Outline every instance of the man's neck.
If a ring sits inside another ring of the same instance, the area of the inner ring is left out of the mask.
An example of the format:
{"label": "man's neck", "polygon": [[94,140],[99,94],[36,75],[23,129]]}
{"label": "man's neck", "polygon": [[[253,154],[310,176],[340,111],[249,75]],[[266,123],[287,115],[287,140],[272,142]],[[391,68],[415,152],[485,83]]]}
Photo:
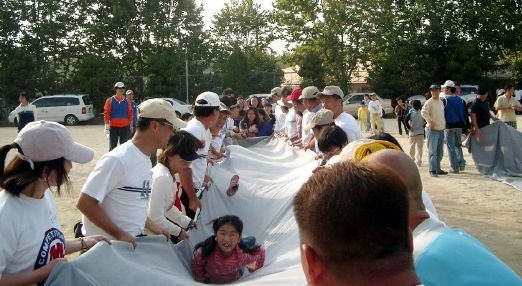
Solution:
{"label": "man's neck", "polygon": [[409,222],[409,226],[412,231],[419,225],[427,219],[431,217],[429,215],[428,213],[425,209],[421,210],[411,210],[410,208]]}
{"label": "man's neck", "polygon": [[145,131],[136,130],[136,132],[131,140],[132,143],[145,155],[150,157],[158,148],[157,144],[151,141],[152,137],[147,134],[149,132]]}
{"label": "man's neck", "polygon": [[197,120],[206,128],[204,129],[209,129],[210,126],[212,122],[211,117],[196,117],[196,121]]}
{"label": "man's neck", "polygon": [[28,102],[24,102],[20,103],[21,106],[24,107],[28,105]]}

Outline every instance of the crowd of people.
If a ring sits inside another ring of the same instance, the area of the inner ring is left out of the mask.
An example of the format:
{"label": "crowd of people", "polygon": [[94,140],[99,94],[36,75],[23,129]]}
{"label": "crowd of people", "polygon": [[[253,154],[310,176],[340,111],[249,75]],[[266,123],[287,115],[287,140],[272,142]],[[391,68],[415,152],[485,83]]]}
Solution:
{"label": "crowd of people", "polygon": [[[381,105],[372,95],[366,110],[376,134],[365,140],[357,120],[343,111],[344,92],[337,86],[294,88],[274,87],[266,100],[253,97],[246,101],[228,89],[220,96],[213,92],[203,92],[196,97],[191,114],[178,118],[171,104],[163,99],[149,99],[136,106],[131,92],[119,81],[105,104],[105,120],[111,149],[99,159],[82,188],[76,206],[83,216],[80,238],[66,241],[61,230],[51,191],[54,186],[58,195],[62,186],[67,184],[72,162],[85,163],[93,159],[93,150],[74,142],[68,130],[57,123],[38,121],[27,124],[12,143],[0,148],[0,161],[4,162],[9,151],[14,148],[19,152],[0,173],[0,225],[0,285],[27,285],[44,281],[56,263],[68,253],[88,250],[99,241],[119,240],[137,247],[137,237],[156,233],[175,243],[190,236],[189,230],[198,227],[198,216],[205,207],[201,200],[212,181],[208,174],[209,164],[226,157],[225,146],[246,138],[273,135],[293,146],[316,152],[320,166],[296,194],[293,205],[300,232],[300,247],[304,272],[309,285],[419,285],[467,285],[476,281],[488,281],[486,285],[521,285],[520,278],[480,243],[469,235],[448,228],[440,220],[428,194],[423,190],[417,166],[392,135],[382,132]],[[241,278],[245,270],[255,271],[264,266],[265,250],[253,237],[242,237],[243,223],[239,217],[229,215],[213,220],[213,235],[195,246],[192,259],[195,281],[209,283],[229,283]],[[451,85],[446,84],[446,106],[441,102],[436,85],[431,87],[432,96],[422,108],[414,101],[412,113],[401,112],[410,138],[416,138],[417,155],[422,154],[424,119],[428,122],[428,147],[430,155],[430,172],[440,174],[439,145],[445,127],[455,138],[451,144],[457,145],[461,121],[445,121],[444,107],[460,104],[452,95]],[[472,109],[472,125],[479,128],[485,122],[480,101]],[[451,148],[452,168],[460,168],[459,152]],[[460,257],[452,252],[454,246],[464,250]],[[150,158],[159,151],[156,165]],[[497,104],[503,112],[505,103]],[[237,177],[231,181],[237,186]],[[448,118],[459,118],[458,114]]]}

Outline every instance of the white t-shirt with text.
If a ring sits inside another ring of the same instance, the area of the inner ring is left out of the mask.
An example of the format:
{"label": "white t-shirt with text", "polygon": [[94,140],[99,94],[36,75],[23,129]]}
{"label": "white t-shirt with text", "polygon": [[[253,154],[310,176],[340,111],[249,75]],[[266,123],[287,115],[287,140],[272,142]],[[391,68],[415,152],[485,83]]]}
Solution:
{"label": "white t-shirt with text", "polygon": [[[129,140],[103,156],[97,163],[94,169],[89,175],[81,191],[83,193],[95,199],[100,203],[102,208],[113,223],[123,230],[134,236],[143,234],[147,216],[148,203],[151,187],[152,174],[151,170],[152,166],[149,156],[144,154]],[[83,216],[83,232],[87,235],[94,235],[101,234],[113,239],[114,238],[89,220],[87,217]]]}
{"label": "white t-shirt with text", "polygon": [[39,199],[20,194],[19,197],[14,196],[4,190],[0,192],[0,280],[2,274],[13,274],[26,271],[35,270],[44,266],[49,262],[57,258],[63,258],[65,254],[65,240],[61,228],[56,206],[50,190],[46,190],[43,198]]}

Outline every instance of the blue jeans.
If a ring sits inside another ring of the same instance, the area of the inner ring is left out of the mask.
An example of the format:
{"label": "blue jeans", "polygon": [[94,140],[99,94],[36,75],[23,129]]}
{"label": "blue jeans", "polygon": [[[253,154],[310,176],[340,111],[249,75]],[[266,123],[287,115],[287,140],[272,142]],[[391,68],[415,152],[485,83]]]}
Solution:
{"label": "blue jeans", "polygon": [[432,172],[437,173],[441,171],[440,164],[443,156],[444,130],[438,130],[432,131],[426,128],[427,142],[429,158],[429,171]]}
{"label": "blue jeans", "polygon": [[446,142],[450,164],[452,171],[459,171],[459,166],[460,157],[459,148],[461,151],[461,141],[462,129],[460,128],[445,129]]}

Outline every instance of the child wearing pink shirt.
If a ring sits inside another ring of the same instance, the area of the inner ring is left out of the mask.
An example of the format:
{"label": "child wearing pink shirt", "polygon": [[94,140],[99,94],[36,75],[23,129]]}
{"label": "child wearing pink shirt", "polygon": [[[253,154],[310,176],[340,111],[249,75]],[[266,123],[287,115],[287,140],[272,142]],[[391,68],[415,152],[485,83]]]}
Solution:
{"label": "child wearing pink shirt", "polygon": [[242,275],[243,267],[246,267],[251,273],[264,266],[265,250],[259,245],[255,245],[247,246],[246,240],[241,239],[243,224],[239,217],[231,215],[227,215],[216,219],[213,224],[214,235],[204,241],[197,244],[194,249],[193,262],[193,271],[196,281],[204,283],[222,284],[232,282],[238,280]]}

